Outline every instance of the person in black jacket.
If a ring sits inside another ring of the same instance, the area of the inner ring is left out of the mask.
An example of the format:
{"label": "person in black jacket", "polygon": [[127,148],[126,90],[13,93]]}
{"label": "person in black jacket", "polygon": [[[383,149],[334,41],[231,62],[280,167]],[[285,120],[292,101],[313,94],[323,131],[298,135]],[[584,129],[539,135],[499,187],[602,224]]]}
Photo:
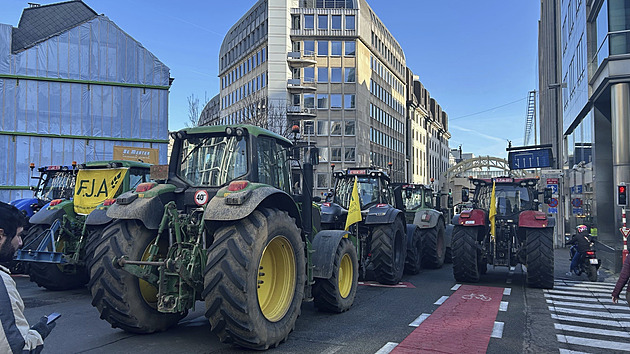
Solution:
{"label": "person in black jacket", "polygon": [[584,225],[580,225],[576,227],[577,233],[573,235],[571,239],[567,244],[577,244],[577,251],[573,257],[570,266],[570,272],[566,275],[574,274],[579,275],[578,265],[581,258],[586,252],[589,249],[591,241],[589,237],[588,227]]}

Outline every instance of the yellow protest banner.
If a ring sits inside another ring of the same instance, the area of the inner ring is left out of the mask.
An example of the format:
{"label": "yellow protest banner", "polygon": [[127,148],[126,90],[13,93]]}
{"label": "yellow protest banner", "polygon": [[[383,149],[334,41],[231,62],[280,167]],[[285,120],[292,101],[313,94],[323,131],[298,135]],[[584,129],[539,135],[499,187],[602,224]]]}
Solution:
{"label": "yellow protest banner", "polygon": [[491,196],[489,215],[489,217],[491,225],[491,236],[494,237],[496,236],[496,223],[495,218],[497,213],[496,202],[496,184],[497,183],[493,182],[493,186]]}
{"label": "yellow protest banner", "polygon": [[347,231],[351,225],[362,220],[362,218],[360,202],[357,183],[357,177],[355,177],[353,188],[351,194],[351,199],[349,205],[348,213],[346,221],[345,230]]}
{"label": "yellow protest banner", "polygon": [[74,195],[74,211],[79,214],[88,214],[93,210],[101,203],[105,200],[114,198],[117,192],[121,187],[128,169],[124,168],[118,169],[83,169],[78,172],[76,181]]}

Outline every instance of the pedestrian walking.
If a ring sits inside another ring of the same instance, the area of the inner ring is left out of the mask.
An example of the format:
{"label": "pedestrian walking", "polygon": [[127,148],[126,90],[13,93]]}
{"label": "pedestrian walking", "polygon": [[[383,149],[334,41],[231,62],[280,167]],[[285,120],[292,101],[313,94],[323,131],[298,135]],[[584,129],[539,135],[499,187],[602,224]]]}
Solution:
{"label": "pedestrian walking", "polygon": [[612,293],[612,299],[613,303],[617,303],[621,292],[627,283],[630,278],[630,256],[627,256],[623,264],[621,272],[618,280]]}
{"label": "pedestrian walking", "polygon": [[[44,316],[34,325],[30,327],[24,315],[24,303],[17,290],[15,282],[11,277],[9,269],[0,265],[0,275],[2,279],[0,283],[0,320],[2,327],[0,331],[0,353],[40,353],[43,348],[43,341],[55,326],[55,322],[48,324],[48,318]],[[21,235],[24,223],[22,214],[14,207],[8,204],[0,202],[0,261],[11,261],[15,253],[22,244]]]}

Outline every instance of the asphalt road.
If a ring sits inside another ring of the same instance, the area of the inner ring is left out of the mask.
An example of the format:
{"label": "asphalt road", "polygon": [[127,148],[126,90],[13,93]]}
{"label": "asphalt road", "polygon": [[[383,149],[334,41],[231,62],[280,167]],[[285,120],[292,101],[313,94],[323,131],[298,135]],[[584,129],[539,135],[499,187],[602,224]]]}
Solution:
{"label": "asphalt road", "polygon": [[[431,314],[439,307],[436,303],[440,298],[451,295],[456,284],[453,277],[451,264],[445,264],[443,268],[435,270],[424,270],[418,275],[404,277],[403,281],[412,285],[405,288],[395,288],[360,286],[353,307],[347,312],[340,314],[330,314],[317,311],[312,303],[304,302],[294,332],[290,335],[288,341],[272,351],[279,353],[376,353],[389,343],[399,343],[415,330],[410,324],[422,314]],[[57,322],[57,326],[45,342],[45,352],[52,353],[240,353],[248,351],[222,343],[211,333],[209,324],[204,315],[204,303],[198,302],[194,310],[175,327],[167,331],[150,335],[137,335],[111,328],[107,322],[99,319],[98,311],[90,305],[91,297],[86,288],[70,291],[54,292],[39,288],[27,278],[15,277],[25,303],[27,320],[34,323],[42,316],[57,311],[63,315]],[[490,339],[487,353],[541,353],[558,352],[559,348],[549,310],[542,289],[530,289],[525,286],[525,272],[518,266],[513,270],[503,267],[489,270],[487,275],[477,285],[510,289],[501,301],[507,302],[507,311],[499,311],[495,321],[504,323],[501,335]],[[556,250],[556,278],[561,279],[568,268],[567,249]],[[603,272],[602,280],[606,279]]]}

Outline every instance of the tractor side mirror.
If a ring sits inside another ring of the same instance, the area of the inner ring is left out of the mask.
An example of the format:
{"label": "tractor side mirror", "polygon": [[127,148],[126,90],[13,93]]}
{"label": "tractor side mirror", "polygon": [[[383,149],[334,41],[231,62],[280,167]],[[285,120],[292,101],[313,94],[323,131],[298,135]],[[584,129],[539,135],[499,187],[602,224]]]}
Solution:
{"label": "tractor side mirror", "polygon": [[454,206],[453,196],[452,195],[448,195],[447,200],[447,208],[452,209]]}
{"label": "tractor side mirror", "polygon": [[552,189],[550,188],[545,188],[543,192],[544,203],[548,204],[551,202],[552,196]]}
{"label": "tractor side mirror", "polygon": [[463,189],[462,190],[462,197],[461,195],[462,202],[468,202],[469,200],[469,190],[465,188]]}

